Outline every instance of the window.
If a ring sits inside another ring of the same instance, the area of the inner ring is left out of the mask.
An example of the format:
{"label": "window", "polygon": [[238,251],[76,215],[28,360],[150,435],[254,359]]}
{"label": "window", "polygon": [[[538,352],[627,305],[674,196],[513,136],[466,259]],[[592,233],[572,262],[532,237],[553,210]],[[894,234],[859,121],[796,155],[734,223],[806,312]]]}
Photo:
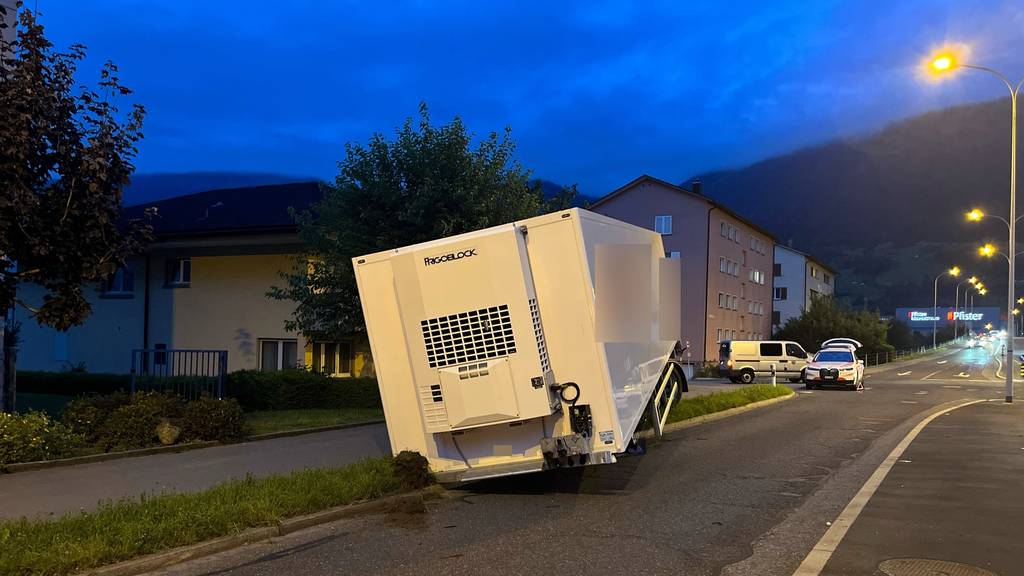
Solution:
{"label": "window", "polygon": [[681,253],[678,251],[666,251],[666,258],[672,258],[677,259],[681,257]]}
{"label": "window", "polygon": [[811,266],[810,268],[811,272],[811,277],[813,278],[817,278],[818,276],[818,271],[815,267]]}
{"label": "window", "polygon": [[323,373],[330,376],[351,376],[352,354],[352,347],[350,342],[315,342],[311,345],[312,353],[312,371]]}
{"label": "window", "polygon": [[781,324],[781,312],[779,311],[773,311],[772,314],[772,324],[777,326]]}
{"label": "window", "polygon": [[740,267],[738,263],[734,262],[730,262],[731,267],[730,272],[732,276],[738,277],[739,275],[739,271]]}
{"label": "window", "polygon": [[829,285],[833,284],[832,283],[832,278],[830,274],[824,272],[823,276],[823,280],[824,284]]}
{"label": "window", "polygon": [[717,329],[716,338],[716,342],[722,342],[723,338],[723,330],[721,329]]}
{"label": "window", "polygon": [[720,226],[720,232],[722,237],[728,237],[728,225],[723,221]]}
{"label": "window", "polygon": [[722,292],[718,293],[718,305],[721,309],[725,307],[725,296]]}
{"label": "window", "polygon": [[655,217],[655,232],[664,235],[672,235],[672,215],[659,215]]}
{"label": "window", "polygon": [[727,273],[729,269],[728,262],[724,257],[720,257],[720,272]]}
{"label": "window", "polygon": [[810,296],[812,301],[815,300],[821,296],[821,293],[815,290],[811,289],[809,290],[809,294]]}
{"label": "window", "polygon": [[783,347],[782,343],[774,343],[760,343],[760,355],[770,357],[779,357],[783,356]]}
{"label": "window", "polygon": [[298,363],[297,352],[297,341],[292,339],[260,339],[260,370],[268,372],[279,371],[285,369],[296,367]]}
{"label": "window", "polygon": [[801,358],[806,358],[807,356],[806,352],[798,345],[793,343],[786,343],[786,355],[790,357]]}
{"label": "window", "polygon": [[731,335],[731,339],[734,340],[736,339],[736,331],[734,330],[732,330],[730,334]]}
{"label": "window", "polygon": [[782,264],[780,263],[775,263],[773,266],[773,276],[776,277],[781,277],[782,275]]}
{"label": "window", "polygon": [[100,296],[104,298],[132,297],[134,289],[134,272],[129,268],[119,268],[116,272],[103,280],[100,285]]}
{"label": "window", "polygon": [[774,289],[774,300],[787,300],[788,296],[788,287],[779,287]]}
{"label": "window", "polygon": [[165,286],[170,287],[185,287],[190,285],[191,279],[191,261],[189,257],[183,258],[168,258],[166,262]]}

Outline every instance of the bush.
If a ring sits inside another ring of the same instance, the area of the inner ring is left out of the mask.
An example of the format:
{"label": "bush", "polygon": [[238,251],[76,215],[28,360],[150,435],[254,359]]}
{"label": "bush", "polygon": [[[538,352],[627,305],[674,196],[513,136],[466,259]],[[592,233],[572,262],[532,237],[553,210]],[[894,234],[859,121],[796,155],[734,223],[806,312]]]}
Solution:
{"label": "bush", "polygon": [[30,412],[26,414],[12,414],[0,413],[0,466],[20,462],[26,462],[62,458],[72,456],[74,451],[84,445],[84,439],[65,426],[49,418],[44,412]]}
{"label": "bush", "polygon": [[17,386],[19,392],[72,396],[79,396],[89,394],[108,394],[121,390],[126,391],[130,390],[131,379],[129,374],[115,374],[72,372],[17,371]]}
{"label": "bush", "polygon": [[229,374],[227,390],[229,396],[236,398],[244,410],[251,411],[321,408],[381,408],[381,402],[376,378],[334,378],[304,370],[286,370],[278,372],[267,372],[244,370]]}
{"label": "bush", "polygon": [[106,451],[118,451],[145,447],[157,442],[156,427],[163,418],[172,419],[180,417],[182,412],[181,398],[153,392],[135,394],[129,403],[115,409],[104,422],[99,431],[98,445]]}
{"label": "bush", "polygon": [[95,443],[99,440],[100,431],[108,418],[114,411],[130,402],[131,396],[121,390],[112,394],[83,396],[72,400],[64,408],[61,415],[61,422],[76,433],[82,435],[89,443]]}
{"label": "bush", "polygon": [[213,440],[225,442],[240,440],[245,434],[245,423],[242,408],[235,399],[219,399],[208,396],[204,396],[198,399],[188,402],[184,408],[181,421],[182,435],[187,441],[206,441]]}

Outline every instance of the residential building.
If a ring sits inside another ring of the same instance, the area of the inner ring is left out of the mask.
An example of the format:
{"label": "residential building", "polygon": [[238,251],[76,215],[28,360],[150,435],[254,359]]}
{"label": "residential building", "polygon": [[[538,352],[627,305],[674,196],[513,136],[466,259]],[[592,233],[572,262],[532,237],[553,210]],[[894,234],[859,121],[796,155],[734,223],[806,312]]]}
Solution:
{"label": "residential building", "polygon": [[776,244],[774,250],[772,314],[772,323],[773,331],[781,327],[788,319],[800,316],[807,309],[814,298],[825,296],[833,296],[835,292],[836,272],[820,261],[805,253],[788,246]]}
{"label": "residential building", "polygon": [[0,10],[0,23],[6,24],[6,28],[0,26],[0,50],[6,50],[7,45],[15,39],[15,27],[17,18],[16,9],[16,0],[0,0],[0,7],[4,8]]}
{"label": "residential building", "polygon": [[[155,239],[146,252],[109,278],[85,291],[93,312],[83,325],[63,333],[40,326],[20,312],[22,342],[17,363],[21,370],[58,370],[81,366],[91,372],[129,372],[133,349],[172,349],[227,350],[228,370],[251,369],[276,370],[301,364],[338,376],[372,374],[372,363],[364,339],[355,338],[339,342],[314,342],[284,328],[294,309],[294,303],[267,298],[268,289],[282,283],[281,272],[291,270],[300,246],[296,227],[288,207],[303,210],[322,197],[318,182],[206,191],[124,209],[126,218],[139,217],[147,206],[158,209],[153,223]],[[28,285],[20,294],[31,302],[41,299],[41,289]]]}
{"label": "residential building", "polygon": [[729,208],[700,193],[700,183],[696,183],[691,190],[647,175],[643,175],[596,201],[589,209],[661,233],[667,257],[682,258],[681,341],[689,344],[690,361],[717,360],[720,341],[735,339],[764,339],[770,336],[772,284],[769,275],[772,271],[774,238],[772,234],[750,222]]}

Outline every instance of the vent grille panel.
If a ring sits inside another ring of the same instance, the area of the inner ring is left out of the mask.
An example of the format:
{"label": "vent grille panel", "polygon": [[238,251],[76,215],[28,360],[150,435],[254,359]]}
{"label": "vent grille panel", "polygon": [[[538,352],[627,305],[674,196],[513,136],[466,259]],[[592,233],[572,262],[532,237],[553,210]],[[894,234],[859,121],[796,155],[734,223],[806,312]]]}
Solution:
{"label": "vent grille panel", "polygon": [[438,368],[486,359],[506,356],[516,352],[516,347],[507,304],[420,321],[429,364],[431,368]]}
{"label": "vent grille panel", "polygon": [[446,429],[448,425],[448,420],[445,406],[442,395],[440,384],[434,384],[432,385],[425,385],[420,387],[420,398],[424,414],[427,429]]}
{"label": "vent grille panel", "polygon": [[529,304],[534,332],[538,351],[541,363],[542,372],[546,373],[551,370],[549,356],[546,347],[546,342],[540,320],[539,309],[536,299],[530,299]]}

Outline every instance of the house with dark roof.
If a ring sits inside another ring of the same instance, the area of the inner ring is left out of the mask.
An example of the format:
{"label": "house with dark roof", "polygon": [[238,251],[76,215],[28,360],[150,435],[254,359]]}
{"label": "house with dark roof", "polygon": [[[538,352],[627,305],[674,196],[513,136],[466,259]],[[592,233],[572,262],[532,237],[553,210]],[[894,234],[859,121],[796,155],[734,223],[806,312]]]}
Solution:
{"label": "house with dark roof", "polygon": [[776,243],[774,235],[746,219],[731,209],[702,194],[699,182],[689,189],[648,175],[642,175],[594,202],[588,209],[605,215],[656,231],[661,234],[667,257],[681,259],[682,277],[681,327],[690,361],[717,361],[720,342],[726,340],[758,340],[771,338],[773,248]]}
{"label": "house with dark roof", "polygon": [[[291,302],[268,299],[267,290],[281,282],[280,273],[291,270],[300,247],[298,229],[288,209],[304,210],[322,197],[322,189],[316,181],[278,185],[212,190],[125,208],[125,218],[139,218],[148,207],[157,209],[151,222],[156,237],[145,252],[109,278],[85,291],[94,311],[84,325],[63,333],[23,321],[21,335],[26,343],[17,362],[23,370],[57,370],[81,366],[91,372],[126,373],[132,368],[132,349],[163,350],[227,350],[227,370],[252,369],[277,370],[302,364],[337,376],[362,375],[373,371],[368,349],[357,341],[313,342],[283,327],[295,308]],[[30,302],[35,296],[29,286],[22,293]]]}

